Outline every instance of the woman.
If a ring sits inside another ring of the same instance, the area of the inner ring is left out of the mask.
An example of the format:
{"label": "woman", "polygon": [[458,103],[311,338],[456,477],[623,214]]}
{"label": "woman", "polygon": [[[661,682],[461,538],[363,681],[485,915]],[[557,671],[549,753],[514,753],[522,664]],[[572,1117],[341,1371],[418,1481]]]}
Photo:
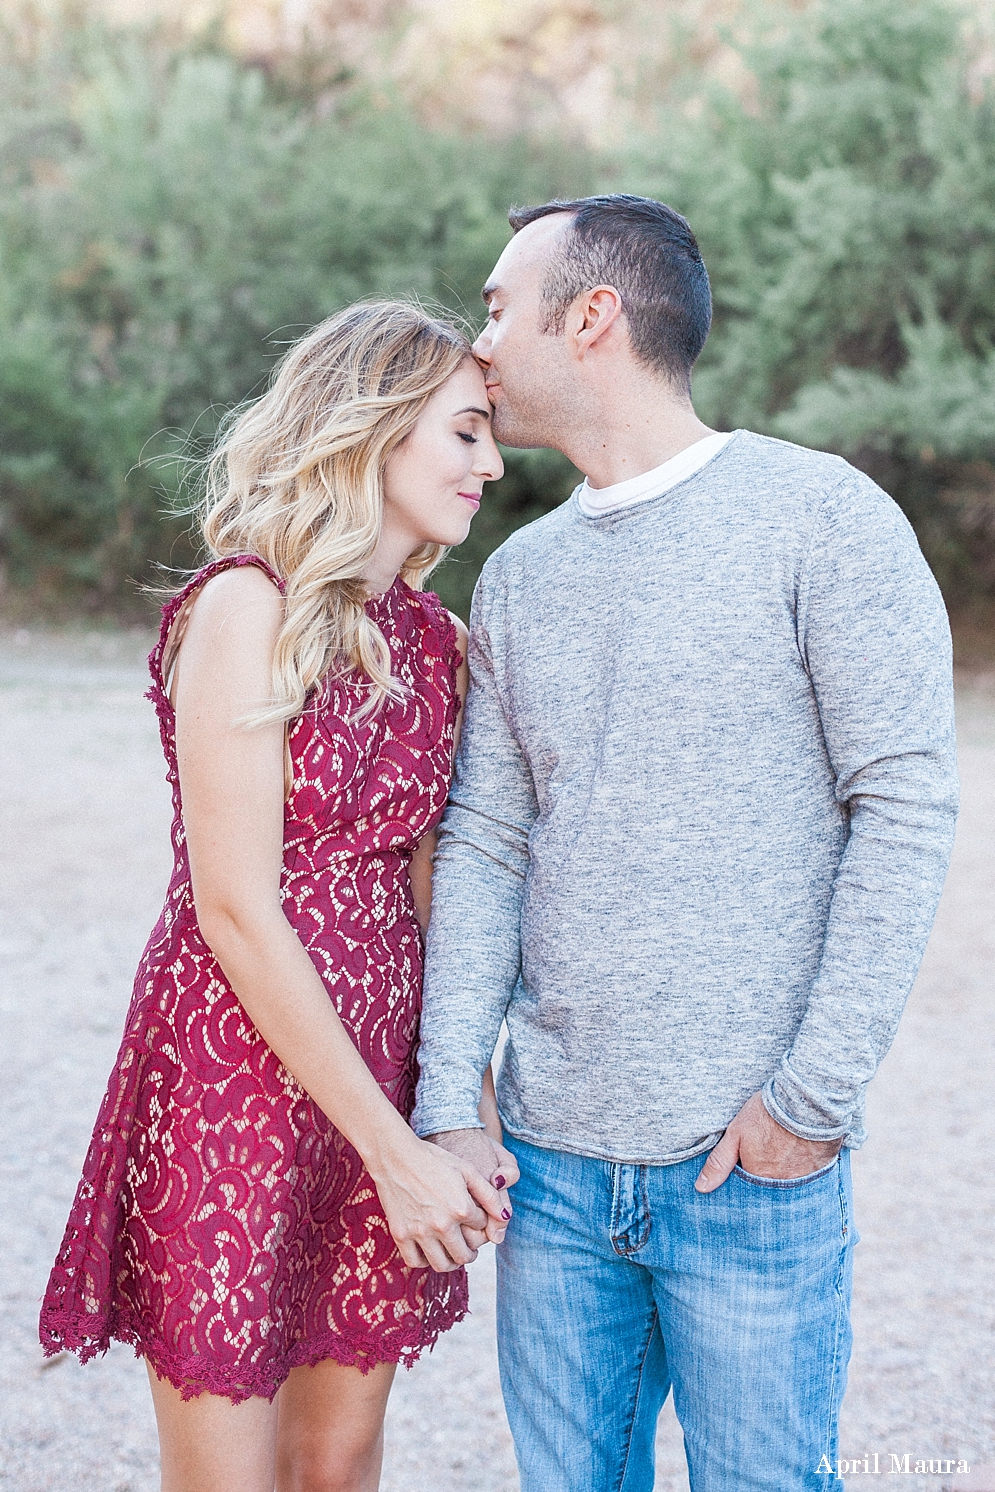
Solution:
{"label": "woman", "polygon": [[465,680],[465,632],[420,585],[447,546],[465,539],[485,481],[502,474],[482,375],[460,333],[406,304],[357,305],[321,325],[286,353],[268,393],[235,420],[211,462],[202,525],[213,560],[169,603],[149,666],[174,798],[175,867],[163,913],[142,959],[122,1044],[42,1311],[45,1350],[74,1349],[84,1361],[116,1337],[146,1357],[159,1428],[164,1492],[367,1492],[378,1485],[385,1403],[397,1361],[413,1359],[466,1312],[465,1265],[485,1238],[503,1239],[515,1160],[501,1148],[492,1088],[481,1102],[495,1154],[494,1185],[411,1131],[423,929],[429,909],[432,831],[445,802]]}

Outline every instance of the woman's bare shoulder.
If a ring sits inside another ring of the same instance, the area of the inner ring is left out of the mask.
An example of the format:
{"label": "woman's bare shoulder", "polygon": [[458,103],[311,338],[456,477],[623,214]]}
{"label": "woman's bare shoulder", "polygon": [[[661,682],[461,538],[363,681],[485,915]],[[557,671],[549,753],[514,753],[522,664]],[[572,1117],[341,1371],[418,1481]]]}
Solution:
{"label": "woman's bare shoulder", "polygon": [[466,657],[466,651],[469,640],[469,634],[467,626],[458,615],[448,610],[447,613],[456,630],[458,639],[460,643],[464,658]]}
{"label": "woman's bare shoulder", "polygon": [[258,646],[270,647],[282,616],[282,597],[270,576],[257,565],[242,565],[221,571],[209,577],[189,593],[175,615],[163,649],[162,670],[171,702],[175,703],[175,669],[181,650],[189,659],[192,652],[220,663],[219,650],[239,638],[251,645],[254,637]]}
{"label": "woman's bare shoulder", "polygon": [[228,569],[208,578],[191,599],[191,623],[212,631],[227,630],[229,623],[252,626],[253,622],[267,628],[283,615],[283,599],[275,583],[263,569],[256,565],[242,565]]}
{"label": "woman's bare shoulder", "polygon": [[211,598],[215,606],[221,600],[250,601],[254,599],[263,604],[275,605],[278,610],[282,603],[281,594],[275,582],[261,565],[253,563],[242,563],[219,572],[204,581],[196,593],[198,598]]}
{"label": "woman's bare shoulder", "polygon": [[459,659],[456,678],[456,687],[459,700],[460,718],[457,723],[456,741],[458,744],[462,712],[465,702],[469,685],[469,670],[468,659],[469,637],[468,629],[462,619],[450,611],[448,614],[454,625],[456,632],[459,651]]}
{"label": "woman's bare shoulder", "polygon": [[260,567],[246,565],[225,570],[205,580],[182,610],[168,645],[166,667],[170,698],[176,708],[181,677],[217,703],[233,694],[245,699],[247,690],[254,700],[268,698],[274,645],[283,617],[283,599],[275,584]]}

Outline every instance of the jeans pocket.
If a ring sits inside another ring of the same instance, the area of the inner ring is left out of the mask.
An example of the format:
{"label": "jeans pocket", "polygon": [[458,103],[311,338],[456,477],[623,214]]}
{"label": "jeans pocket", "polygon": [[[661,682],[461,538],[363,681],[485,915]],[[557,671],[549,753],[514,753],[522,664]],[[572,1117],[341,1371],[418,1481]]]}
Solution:
{"label": "jeans pocket", "polygon": [[798,1177],[782,1178],[758,1176],[747,1171],[738,1164],[734,1168],[734,1174],[747,1183],[762,1188],[774,1190],[789,1190],[802,1188],[827,1177],[839,1168],[839,1153],[827,1165],[817,1170]]}

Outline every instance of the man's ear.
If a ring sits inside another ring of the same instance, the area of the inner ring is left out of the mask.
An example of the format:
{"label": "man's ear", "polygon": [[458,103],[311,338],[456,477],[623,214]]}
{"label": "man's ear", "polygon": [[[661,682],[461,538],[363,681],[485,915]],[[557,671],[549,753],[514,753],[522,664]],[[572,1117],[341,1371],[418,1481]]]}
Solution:
{"label": "man's ear", "polygon": [[624,313],[620,294],[613,286],[601,285],[583,293],[576,298],[568,313],[566,331],[576,357],[582,359],[593,349],[604,345],[604,339],[613,327],[617,327]]}

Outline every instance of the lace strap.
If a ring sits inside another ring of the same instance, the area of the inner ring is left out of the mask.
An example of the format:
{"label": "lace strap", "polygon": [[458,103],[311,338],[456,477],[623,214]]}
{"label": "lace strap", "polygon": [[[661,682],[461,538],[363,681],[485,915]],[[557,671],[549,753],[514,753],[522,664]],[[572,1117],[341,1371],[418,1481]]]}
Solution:
{"label": "lace strap", "polygon": [[283,595],[285,591],[285,583],[272,567],[260,557],[251,555],[227,556],[211,562],[199,570],[176,595],[169,599],[162,608],[162,618],[157,642],[148,660],[152,680],[152,684],[146,695],[159,708],[168,704],[167,682],[163,675],[162,668],[165,651],[173,626],[184,605],[201,586],[218,574],[230,569],[250,565],[262,569]]}
{"label": "lace strap", "polygon": [[414,592],[422,604],[423,609],[432,628],[443,647],[443,655],[455,672],[463,661],[463,652],[460,646],[459,637],[454,621],[436,593],[428,591]]}

